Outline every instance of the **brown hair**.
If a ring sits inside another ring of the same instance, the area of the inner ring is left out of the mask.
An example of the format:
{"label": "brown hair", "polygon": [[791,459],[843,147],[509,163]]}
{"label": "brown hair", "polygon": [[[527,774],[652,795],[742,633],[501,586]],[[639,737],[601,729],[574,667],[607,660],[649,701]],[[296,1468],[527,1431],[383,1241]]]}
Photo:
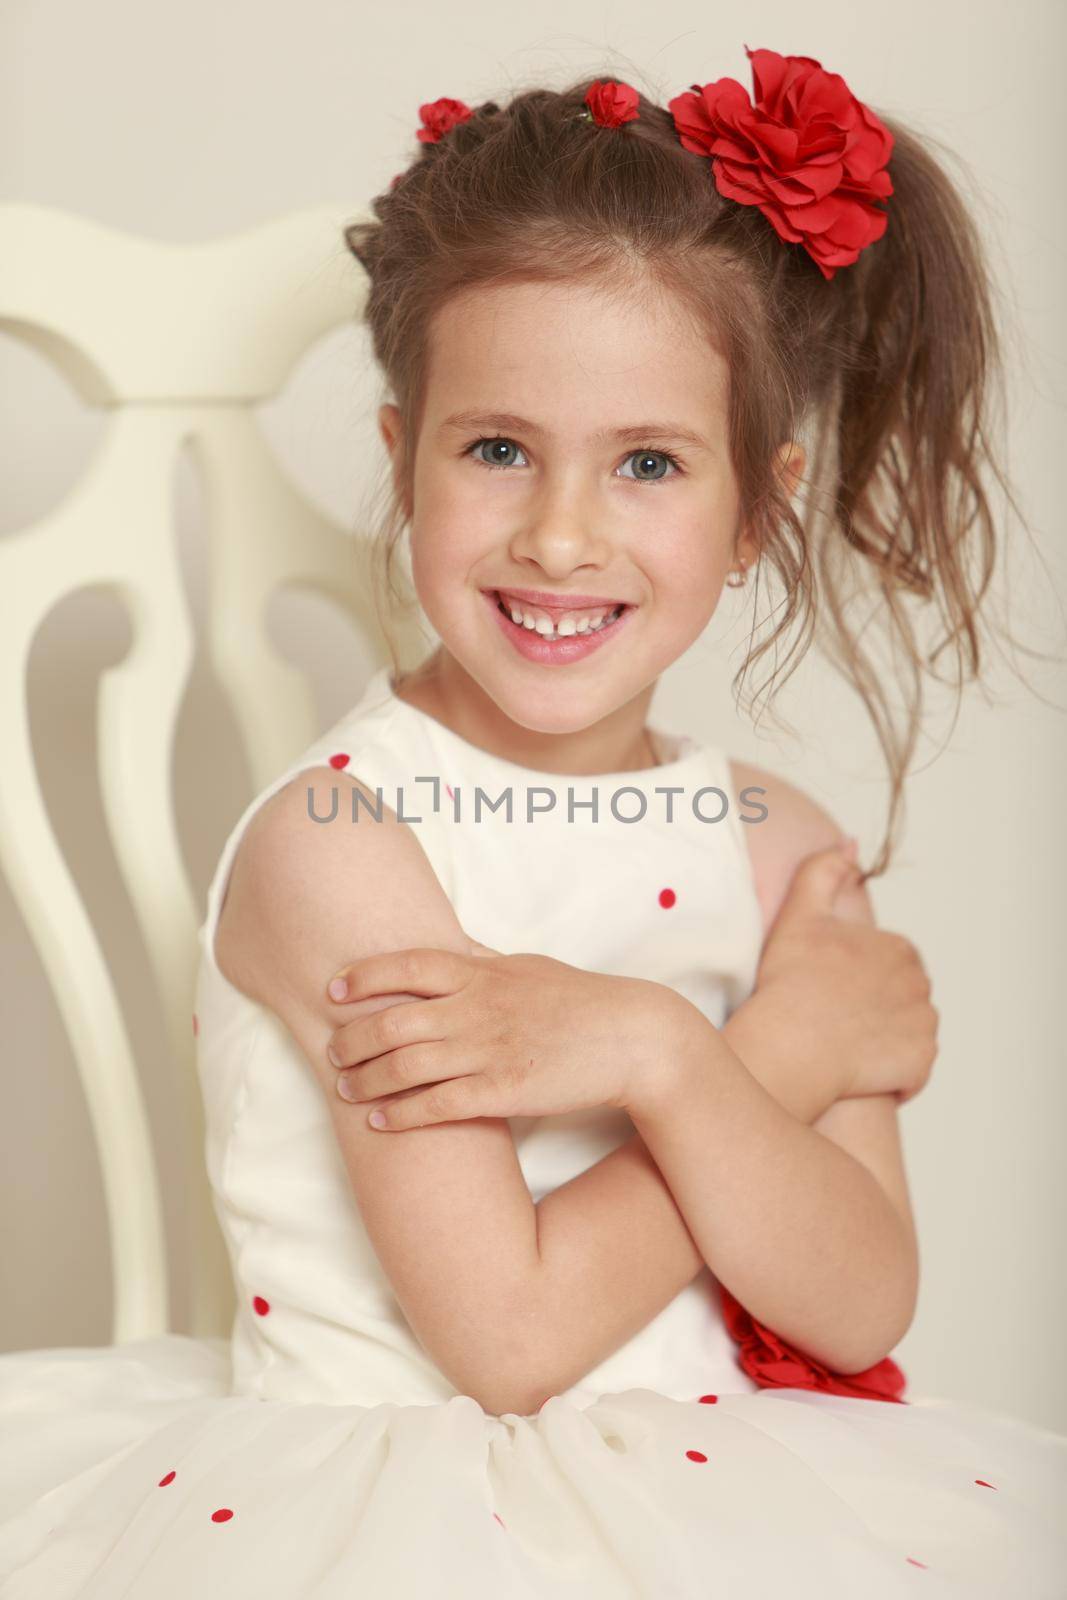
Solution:
{"label": "brown hair", "polygon": [[[344,240],[371,278],[363,319],[403,420],[403,437],[384,528],[386,585],[394,603],[412,605],[395,587],[392,559],[412,504],[410,445],[419,437],[430,321],[450,296],[483,284],[589,280],[624,288],[652,279],[679,298],[729,364],[729,442],[740,493],[740,520],[759,540],[757,575],[769,567],[785,593],[772,634],[750,650],[733,683],[739,694],[747,670],[795,626],[796,639],[759,691],[791,676],[814,636],[864,700],[888,764],[892,792],[886,834],[868,878],[886,870],[903,810],[903,785],[922,724],[924,675],[950,647],[956,691],[981,670],[980,610],[989,590],[997,541],[982,472],[987,465],[1016,510],[1015,498],[991,448],[988,409],[1003,380],[991,282],[973,220],[952,183],[918,137],[882,115],[894,138],[887,233],[827,281],[801,246],[783,243],[758,209],[719,196],[708,159],[683,148],[668,110],[640,95],[638,120],[606,129],[581,117],[590,76],[559,92],[540,87],[517,93],[505,108],[489,100],[437,142],[420,144],[415,163],[371,203],[375,218],[348,225]],[[775,468],[775,448],[813,424],[804,512],[799,516]],[[848,603],[865,578],[875,591],[872,613],[889,632],[891,668],[883,670],[848,622]],[[906,604],[920,600],[943,619],[944,637],[926,654]],[[901,726],[894,719],[890,695],[903,671],[909,688]]]}

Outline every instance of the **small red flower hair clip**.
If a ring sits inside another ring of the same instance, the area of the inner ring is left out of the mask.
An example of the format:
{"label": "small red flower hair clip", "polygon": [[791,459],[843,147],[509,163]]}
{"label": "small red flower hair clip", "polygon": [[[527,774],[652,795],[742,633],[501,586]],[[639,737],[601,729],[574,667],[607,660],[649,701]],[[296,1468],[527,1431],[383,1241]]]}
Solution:
{"label": "small red flower hair clip", "polygon": [[458,100],[446,97],[442,97],[431,103],[425,103],[419,107],[419,114],[423,126],[417,130],[416,137],[419,142],[438,142],[442,136],[456,126],[470,119],[473,113],[470,107]]}
{"label": "small red flower hair clip", "polygon": [[840,75],[825,71],[814,58],[781,55],[768,49],[748,50],[753,74],[755,102],[739,82],[726,76],[673,98],[667,105],[684,148],[710,157],[718,192],[743,204],[757,206],[784,241],[802,244],[826,279],[832,279],[837,268],[852,264],[863,249],[883,236],[888,214],[873,203],[894,193],[886,166],[893,150],[893,136],[875,114],[853,96]]}
{"label": "small red flower hair clip", "polygon": [[901,1368],[888,1356],[862,1372],[846,1375],[834,1373],[813,1358],[791,1347],[750,1315],[720,1282],[724,1321],[730,1335],[738,1346],[740,1366],[761,1387],[790,1387],[905,1404],[906,1377]]}
{"label": "small red flower hair clip", "polygon": [[591,85],[584,98],[584,103],[591,114],[591,119],[601,126],[613,128],[639,118],[638,105],[639,97],[637,91],[629,85],[611,80],[602,81],[598,80]]}

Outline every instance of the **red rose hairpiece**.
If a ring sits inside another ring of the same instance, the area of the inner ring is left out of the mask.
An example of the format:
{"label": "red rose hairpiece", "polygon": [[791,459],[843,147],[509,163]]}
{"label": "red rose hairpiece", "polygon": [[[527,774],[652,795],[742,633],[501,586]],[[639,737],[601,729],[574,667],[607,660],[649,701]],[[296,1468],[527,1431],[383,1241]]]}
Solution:
{"label": "red rose hairpiece", "polygon": [[423,126],[418,129],[416,135],[419,142],[438,142],[443,135],[459,124],[468,121],[473,114],[471,108],[459,100],[444,97],[420,106],[419,113]]}
{"label": "red rose hairpiece", "polygon": [[709,156],[719,193],[743,204],[757,206],[784,241],[802,244],[828,281],[839,267],[852,264],[864,248],[883,236],[888,214],[871,203],[894,193],[886,167],[893,148],[893,135],[867,106],[856,100],[840,75],[825,71],[814,58],[781,55],[768,49],[748,50],[753,74],[755,102],[740,83],[728,77],[697,85],[668,103],[682,145],[692,152]]}
{"label": "red rose hairpiece", "polygon": [[602,126],[614,128],[638,118],[638,92],[629,85],[611,80],[598,81],[592,84],[583,100],[594,122]]}

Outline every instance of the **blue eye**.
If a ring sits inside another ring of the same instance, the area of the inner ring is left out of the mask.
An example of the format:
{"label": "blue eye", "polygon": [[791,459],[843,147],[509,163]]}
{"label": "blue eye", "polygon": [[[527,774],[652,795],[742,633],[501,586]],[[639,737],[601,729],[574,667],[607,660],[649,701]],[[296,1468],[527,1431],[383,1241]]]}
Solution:
{"label": "blue eye", "polygon": [[[672,477],[685,471],[680,461],[667,450],[633,450],[625,460],[625,467],[633,461],[634,471],[621,473],[633,483],[659,483],[664,477]],[[530,466],[522,447],[512,438],[477,438],[464,451],[465,456],[471,456],[483,466],[498,469],[519,466]]]}
{"label": "blue eye", "polygon": [[681,467],[669,451],[661,450],[634,450],[632,456],[625,457],[625,464],[635,463],[635,470],[621,474],[625,478],[631,478],[636,483],[659,483],[660,478],[673,477],[674,472],[680,472]]}
{"label": "blue eye", "polygon": [[[509,438],[476,438],[468,453],[487,467],[515,467],[515,453],[522,454],[519,445]],[[491,454],[483,454],[483,449],[487,444]]]}

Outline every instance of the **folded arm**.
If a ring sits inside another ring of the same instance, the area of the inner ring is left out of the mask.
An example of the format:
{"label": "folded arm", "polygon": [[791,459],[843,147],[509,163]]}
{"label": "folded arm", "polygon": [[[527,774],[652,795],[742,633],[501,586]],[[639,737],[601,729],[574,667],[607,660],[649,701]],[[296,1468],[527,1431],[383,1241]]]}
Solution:
{"label": "folded arm", "polygon": [[[760,1009],[754,1002],[737,1030],[726,1024],[720,1035],[746,1051],[728,1077],[715,1082],[715,1062],[709,1059],[707,1072],[671,1075],[683,1099],[646,1116],[632,1112],[640,1130],[585,1172],[543,1197],[537,1207],[540,1256],[559,1295],[556,1310],[557,1356],[566,1377],[568,1349],[586,1347],[623,1314],[638,1292],[645,1325],[707,1265],[753,1315],[839,1373],[865,1370],[894,1348],[912,1319],[917,1289],[917,1251],[902,1162],[894,1096],[861,1096],[822,1107],[806,1079],[782,1070],[782,1044],[776,1023],[761,1037]],[[719,1157],[729,1149],[744,1151],[744,1161],[728,1170]],[[771,1225],[777,1210],[790,1221],[784,1229]],[[806,1300],[805,1295],[815,1284],[823,1292]]]}
{"label": "folded arm", "polygon": [[[539,1202],[541,1253],[547,1260],[580,1232],[582,1210],[597,1212],[605,1196],[605,1229],[617,1224],[614,1252],[620,1278],[628,1268],[626,1233],[632,1230],[641,1238],[646,1288],[661,1283],[665,1303],[706,1263],[752,1314],[837,1372],[862,1371],[892,1350],[914,1316],[918,1285],[918,1247],[903,1159],[895,1094],[869,1094],[839,1099],[815,1061],[802,1060],[790,1019],[758,987],[717,1032],[735,1058],[719,1083],[699,1072],[688,1090],[681,1078],[674,1094],[688,1097],[650,1120],[632,1112],[639,1131],[590,1170]],[[831,818],[798,790],[779,784],[777,862],[763,883],[765,923],[770,926],[800,860],[837,842],[841,833]],[[858,886],[839,893],[834,913],[846,920],[875,923],[868,890]],[[744,1152],[734,1170],[715,1151]],[[822,1295],[805,1298],[816,1283]],[[785,1225],[773,1226],[776,1209]],[[665,1061],[668,1080],[675,1062]]]}

